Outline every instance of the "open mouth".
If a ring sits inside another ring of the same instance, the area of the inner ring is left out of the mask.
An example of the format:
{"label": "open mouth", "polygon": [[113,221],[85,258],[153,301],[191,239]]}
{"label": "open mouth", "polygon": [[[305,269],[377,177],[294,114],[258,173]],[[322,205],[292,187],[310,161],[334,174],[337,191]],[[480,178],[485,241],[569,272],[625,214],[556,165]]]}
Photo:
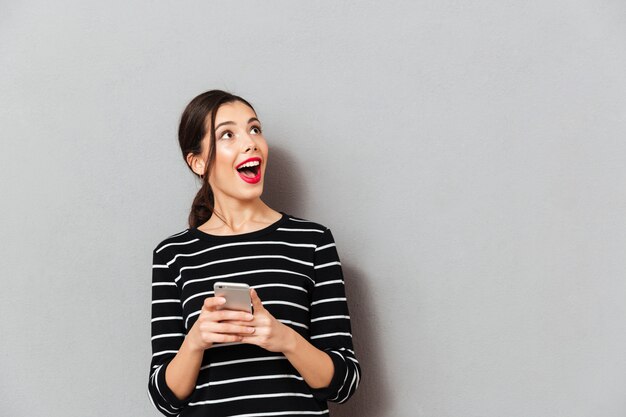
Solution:
{"label": "open mouth", "polygon": [[261,173],[261,158],[252,158],[245,161],[236,168],[238,172],[240,177],[245,181],[249,183],[257,183],[261,177],[260,173]]}

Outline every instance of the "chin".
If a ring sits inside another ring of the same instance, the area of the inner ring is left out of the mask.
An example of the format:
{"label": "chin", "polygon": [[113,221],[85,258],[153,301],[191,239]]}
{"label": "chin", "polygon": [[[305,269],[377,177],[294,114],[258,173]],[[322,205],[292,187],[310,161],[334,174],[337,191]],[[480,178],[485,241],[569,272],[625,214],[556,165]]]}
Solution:
{"label": "chin", "polygon": [[238,199],[244,201],[253,200],[255,199],[260,198],[263,192],[263,188],[262,186],[255,190],[251,190],[248,192],[242,193],[238,196],[237,197]]}

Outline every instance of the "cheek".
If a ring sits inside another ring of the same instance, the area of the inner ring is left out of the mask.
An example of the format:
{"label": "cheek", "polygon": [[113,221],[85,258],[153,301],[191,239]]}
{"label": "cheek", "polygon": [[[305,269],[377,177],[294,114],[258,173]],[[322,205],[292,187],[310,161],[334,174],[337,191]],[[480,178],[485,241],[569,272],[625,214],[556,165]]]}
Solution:
{"label": "cheek", "polygon": [[217,172],[230,172],[233,168],[235,162],[236,154],[233,149],[224,146],[216,148],[215,168]]}
{"label": "cheek", "polygon": [[260,148],[261,152],[267,156],[269,153],[269,147],[266,141],[264,140],[258,142],[258,147]]}

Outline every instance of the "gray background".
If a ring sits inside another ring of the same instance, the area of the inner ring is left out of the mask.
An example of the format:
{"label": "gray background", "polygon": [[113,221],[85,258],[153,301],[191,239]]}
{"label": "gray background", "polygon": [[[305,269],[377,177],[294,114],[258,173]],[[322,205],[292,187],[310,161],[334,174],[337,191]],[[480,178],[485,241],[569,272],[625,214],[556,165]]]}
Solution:
{"label": "gray background", "polygon": [[199,183],[185,167],[176,139],[179,116],[189,99],[210,88],[226,89],[249,99],[256,108],[271,148],[265,199],[272,207],[325,224],[333,230],[344,267],[356,348],[365,373],[360,389],[348,403],[333,408],[334,416],[524,417],[581,416],[623,417],[626,413],[625,231],[626,127],[626,5],[620,1],[437,1],[349,1],[294,2],[136,1],[13,1],[0,3],[0,75],[2,282],[0,297],[0,414],[8,416],[156,416],[145,392],[149,370],[151,250],[162,239],[185,228],[190,205]]}

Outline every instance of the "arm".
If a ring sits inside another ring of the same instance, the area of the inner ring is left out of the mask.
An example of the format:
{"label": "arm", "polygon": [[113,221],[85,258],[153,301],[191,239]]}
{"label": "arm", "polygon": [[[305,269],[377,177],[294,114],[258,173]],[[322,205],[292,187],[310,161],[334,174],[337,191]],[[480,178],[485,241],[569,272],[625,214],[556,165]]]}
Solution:
{"label": "arm", "polygon": [[324,233],[321,241],[316,247],[314,267],[315,273],[315,288],[312,294],[310,309],[311,321],[309,341],[305,339],[292,329],[275,319],[263,306],[256,292],[251,288],[251,296],[254,307],[254,320],[248,324],[254,327],[254,333],[243,338],[244,343],[252,343],[272,352],[282,352],[305,380],[316,398],[329,401],[344,402],[354,393],[359,384],[361,369],[353,349],[349,314],[346,300],[341,266],[331,232],[327,229]]}
{"label": "arm", "polygon": [[299,373],[310,387],[315,388],[327,387],[331,381],[334,370],[333,362],[328,354],[318,349],[309,342],[293,329],[274,318],[264,307],[255,290],[250,289],[251,297],[254,309],[254,320],[252,324],[255,330],[252,335],[244,337],[244,342],[254,344],[270,351],[283,353],[293,366]]}
{"label": "arm", "polygon": [[286,348],[283,353],[304,379],[310,388],[319,389],[328,387],[332,379],[334,372],[334,365],[330,356],[326,353],[318,349],[310,343],[298,333],[289,327],[285,326],[290,333],[291,342],[287,344]]}
{"label": "arm", "polygon": [[[195,388],[205,350],[211,347],[214,342],[232,342],[241,341],[241,334],[249,334],[253,329],[245,325],[253,318],[251,314],[223,309],[217,312],[217,307],[226,301],[221,297],[210,297],[205,299],[199,317],[185,336],[179,291],[174,280],[176,274],[171,272],[162,256],[156,250],[153,254],[152,315],[152,347],[153,353],[148,391],[152,402],[157,410],[166,415],[178,414],[188,403]],[[230,325],[227,320],[241,320],[242,325]]]}
{"label": "arm", "polygon": [[349,312],[346,297],[344,279],[336,246],[330,229],[326,229],[316,247],[314,264],[315,278],[315,286],[312,294],[311,307],[310,340],[313,346],[329,355],[334,365],[334,371],[331,382],[327,387],[319,389],[313,389],[313,394],[319,399],[342,403],[348,400],[354,393],[359,385],[361,374],[361,368],[354,352]]}
{"label": "arm", "polygon": [[[198,318],[187,335],[180,349],[167,368],[166,383],[180,400],[189,397],[194,390],[203,358],[204,351],[212,346],[214,342],[226,343],[231,342],[238,342],[242,340],[241,334],[249,334],[253,329],[247,325],[246,321],[252,319],[252,315],[244,312],[229,310],[225,309],[218,311],[217,307],[225,302],[224,297],[209,297],[205,299]],[[242,325],[229,324],[228,321],[235,319],[243,321]]]}
{"label": "arm", "polygon": [[170,362],[166,369],[166,376],[165,378],[166,384],[177,398],[182,401],[191,395],[194,390],[203,358],[203,351],[195,349],[189,345],[189,339],[186,338],[178,352],[174,358]]}
{"label": "arm", "polygon": [[[148,394],[153,405],[162,415],[170,416],[180,413],[189,400],[184,397],[184,384],[176,383],[172,384],[172,372],[168,372],[169,364],[180,365],[183,361],[189,366],[202,358],[190,354],[183,346],[185,335],[179,291],[173,279],[173,275],[160,253],[155,249],[153,253],[152,280],[151,333],[152,355],[148,385]],[[176,366],[174,374],[176,380],[180,366]],[[170,388],[170,384],[176,387],[177,395]],[[195,378],[192,383],[195,387]],[[194,373],[188,371],[189,375]]]}

